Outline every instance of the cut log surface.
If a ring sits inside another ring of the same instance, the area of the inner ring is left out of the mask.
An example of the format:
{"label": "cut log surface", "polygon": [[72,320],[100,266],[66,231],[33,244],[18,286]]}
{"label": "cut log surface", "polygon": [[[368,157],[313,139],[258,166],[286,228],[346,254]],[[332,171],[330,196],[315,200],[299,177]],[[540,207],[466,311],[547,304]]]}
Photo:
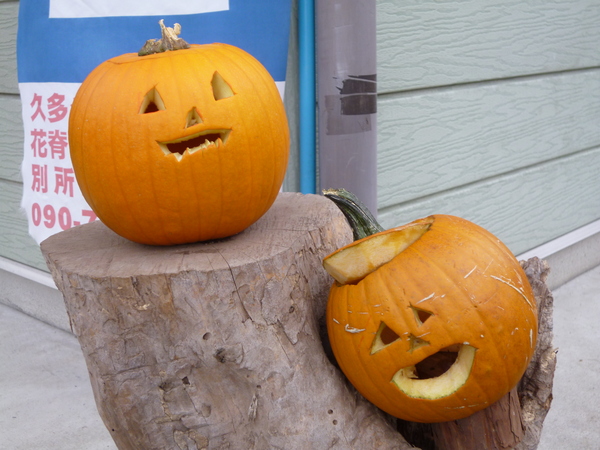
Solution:
{"label": "cut log surface", "polygon": [[[322,267],[322,258],[352,240],[351,230],[335,205],[322,196],[281,193],[273,206],[257,223],[238,235],[218,241],[167,247],[144,246],[121,238],[97,221],[49,237],[41,247],[53,277],[64,297],[73,332],[78,338],[86,361],[98,410],[119,449],[163,450],[238,449],[413,449],[396,429],[396,422],[360,396],[336,367],[327,345],[324,318],[328,292],[332,281]],[[445,448],[443,442],[469,430],[475,440],[446,448],[486,449],[490,430],[515,430],[520,449],[536,448],[543,420],[550,405],[555,352],[552,348],[551,296],[543,284],[547,268],[536,258],[526,270],[539,302],[542,295],[547,299],[540,314],[540,334],[538,349],[518,391],[502,414],[493,414],[493,420],[510,424],[497,426],[483,416],[445,424],[415,425],[426,448]]]}
{"label": "cut log surface", "polygon": [[120,449],[187,449],[220,448],[247,449],[410,448],[382,413],[356,393],[326,356],[321,339],[327,294],[332,280],[321,267],[322,258],[353,239],[344,218],[332,202],[320,196],[282,193],[268,213],[250,228],[233,237],[219,241],[169,247],[153,247],[136,244],[118,236],[98,222],[74,228],[47,239],[41,246],[53,276],[64,296],[73,331],[78,337],[85,357],[99,413]]}

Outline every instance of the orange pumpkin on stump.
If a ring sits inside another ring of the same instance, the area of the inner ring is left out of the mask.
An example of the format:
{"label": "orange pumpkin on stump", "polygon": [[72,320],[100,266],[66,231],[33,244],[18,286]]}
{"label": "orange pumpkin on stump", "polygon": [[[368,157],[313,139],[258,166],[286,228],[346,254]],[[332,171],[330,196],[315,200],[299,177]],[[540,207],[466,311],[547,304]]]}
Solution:
{"label": "orange pumpkin on stump", "polygon": [[189,45],[177,37],[180,27],[166,28],[160,21],[163,37],[160,41],[148,41],[139,54],[125,54],[106,61],[91,72],[81,86],[74,100],[69,120],[69,138],[72,162],[77,180],[85,198],[102,222],[121,236],[140,243],[159,245],[179,244],[226,237],[242,231],[261,217],[271,206],[278,194],[286,171],[289,148],[289,130],[282,100],[274,82],[267,70],[253,57],[239,48],[225,44]]}
{"label": "orange pumpkin on stump", "polygon": [[491,405],[515,387],[528,366],[536,345],[537,333],[537,311],[532,290],[521,266],[506,246],[486,230],[466,220],[454,216],[434,215],[385,232],[361,211],[362,206],[355,198],[349,213],[347,192],[330,191],[325,194],[339,204],[352,222],[360,229],[360,223],[369,223],[373,229],[366,236],[326,257],[323,266],[336,280],[331,288],[327,308],[327,328],[333,352],[343,372],[360,393],[381,409],[401,419],[418,422],[438,422],[460,419]]}

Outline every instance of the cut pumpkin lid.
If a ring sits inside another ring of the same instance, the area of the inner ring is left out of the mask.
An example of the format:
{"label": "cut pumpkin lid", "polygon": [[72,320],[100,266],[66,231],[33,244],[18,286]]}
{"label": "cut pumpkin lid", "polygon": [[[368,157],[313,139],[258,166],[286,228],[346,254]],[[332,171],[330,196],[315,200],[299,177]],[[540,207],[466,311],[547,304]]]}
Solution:
{"label": "cut pumpkin lid", "polygon": [[427,232],[435,220],[433,216],[431,216],[405,225],[377,233],[354,242],[340,249],[326,257],[323,262],[324,269],[340,284],[347,284],[356,283],[398,255],[419,239],[423,234]]}

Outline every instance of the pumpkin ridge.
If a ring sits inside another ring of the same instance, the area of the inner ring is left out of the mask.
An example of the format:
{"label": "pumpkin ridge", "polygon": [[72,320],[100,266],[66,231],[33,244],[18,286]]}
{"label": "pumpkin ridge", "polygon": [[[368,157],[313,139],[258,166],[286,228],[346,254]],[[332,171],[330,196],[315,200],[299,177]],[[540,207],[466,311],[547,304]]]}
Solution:
{"label": "pumpkin ridge", "polygon": [[[482,312],[480,308],[475,307],[475,311],[480,320],[483,324],[484,328],[484,333],[485,339],[492,339],[492,345],[485,347],[489,349],[492,348],[496,355],[496,360],[502,360],[502,358],[499,349],[498,341],[499,337],[497,332],[490,332],[490,328],[489,323],[485,316]],[[507,368],[505,364],[498,364],[502,367],[504,376],[503,378],[504,382],[504,391],[507,392],[510,390],[509,382],[510,380],[510,376]],[[497,365],[494,370],[498,370]]]}
{"label": "pumpkin ridge", "polygon": [[[263,209],[260,193],[255,192],[254,183],[251,183],[248,191],[250,202],[255,202],[259,204],[259,209]],[[252,155],[249,155],[251,177],[253,181],[257,175],[254,171],[263,169],[262,167],[257,165]],[[229,65],[234,67],[240,72],[244,70],[241,68],[239,63],[228,55],[223,55],[226,59],[227,57]],[[247,53],[238,51],[238,49],[234,48],[227,50],[231,50],[241,59],[247,60],[250,59],[246,57]],[[262,106],[256,109],[264,110],[264,105],[262,96],[259,96],[254,100]],[[253,57],[249,65],[245,70],[248,73],[254,68],[255,61]],[[249,119],[246,115],[244,122],[244,126],[248,126]],[[220,53],[224,53],[223,50],[219,49]],[[262,135],[259,139],[262,144]],[[251,78],[255,78],[254,72]],[[253,119],[255,119],[255,114],[253,114]],[[251,120],[251,122],[255,122],[257,120]],[[253,124],[249,125],[253,127]]]}
{"label": "pumpkin ridge", "polygon": [[[367,297],[367,287],[371,284],[377,285],[379,290],[384,290],[384,292],[377,292],[378,296],[377,304],[384,305],[390,310],[389,314],[396,318],[397,315],[406,316],[404,309],[395,302],[387,299],[394,298],[389,287],[382,279],[383,277],[380,272],[376,271],[372,273],[373,277],[366,283],[359,283],[355,285],[346,285],[348,290],[353,289],[362,289],[363,293],[360,298],[373,298],[370,295]],[[385,402],[378,404],[382,405],[387,402],[389,410],[396,410],[398,398],[390,398],[387,386],[376,383],[372,383],[379,393],[380,398]],[[381,377],[387,383],[393,383],[393,377],[396,371],[380,369],[378,371]],[[404,340],[404,333],[398,334],[399,339],[393,342],[381,349],[388,348],[395,344],[401,348],[406,347]],[[359,357],[359,360],[364,369],[365,377],[369,379],[369,373],[366,366],[365,358]],[[371,352],[371,343],[364,347],[368,352],[369,356],[372,357],[376,354]],[[368,310],[372,310],[374,306],[372,300],[366,305]],[[398,388],[397,393],[402,396],[402,392]],[[369,394],[362,394],[366,397],[369,398]],[[375,315],[371,312],[370,316],[371,318]],[[391,312],[392,307],[397,311]],[[354,293],[355,297],[359,295]],[[394,331],[396,333],[400,330]]]}
{"label": "pumpkin ridge", "polygon": [[[253,73],[252,78],[259,80],[265,85],[270,96],[270,99],[263,95],[258,97],[257,100],[261,105],[260,110],[265,110],[267,107],[265,103],[282,102],[281,96],[275,86],[275,83],[269,73],[269,82],[267,87],[267,81],[260,77],[260,63],[254,56],[235,47],[232,49],[239,58],[244,61],[249,68],[242,69],[236,61],[231,60],[231,64],[238,68],[241,71]],[[269,146],[274,147],[279,147],[280,139],[278,134],[283,133],[285,134],[283,145],[287,148],[285,160],[282,164],[282,168],[286,168],[289,155],[289,131],[287,126],[280,130],[275,128],[275,123],[270,124],[272,132],[266,133],[270,140]],[[273,187],[281,185],[283,178],[278,174],[282,171],[278,169],[276,161],[280,159],[276,153],[271,155],[271,184],[267,192],[273,191]],[[251,194],[254,195],[259,195],[259,202],[262,198],[261,208],[268,208],[268,204],[272,201],[269,198],[259,194]],[[282,113],[287,124],[287,117],[285,114],[285,109],[282,109]],[[262,170],[261,166],[258,170]]]}
{"label": "pumpkin ridge", "polygon": [[[486,331],[484,335],[486,339],[492,339],[493,344],[485,348],[489,350],[492,349],[496,355],[496,360],[503,360],[498,349],[502,347],[499,343],[500,336],[498,335],[498,331],[489,332],[492,329],[489,324],[489,320],[495,320],[493,319],[487,319],[480,307],[482,303],[474,303],[465,290],[465,288],[461,288],[461,291],[464,292],[464,297],[472,304],[477,315],[484,326]],[[510,378],[508,371],[508,367],[504,364],[500,364],[504,375],[503,379],[504,391],[508,392],[509,388]],[[476,240],[477,238],[481,239],[479,232],[476,237],[466,236],[468,241]],[[439,267],[436,260],[431,262]],[[504,252],[501,253],[505,256],[509,256]],[[487,232],[482,234],[487,237]],[[482,248],[487,248],[487,247],[477,245]],[[486,395],[485,391],[482,390],[483,394]],[[492,255],[490,258],[495,260]],[[489,275],[481,275],[486,277]],[[476,360],[473,364],[477,364]],[[499,368],[495,367],[496,371]],[[484,250],[480,250],[481,253]]]}
{"label": "pumpkin ridge", "polygon": [[[491,296],[483,301],[478,303],[474,303],[476,311],[487,332],[484,335],[486,339],[492,338],[493,345],[489,346],[496,352],[498,361],[502,359],[498,349],[502,347],[498,343],[500,336],[497,331],[489,332],[490,328],[489,321],[479,306],[488,302],[494,296]],[[472,224],[480,230],[476,237],[492,244],[492,248],[499,250],[505,259],[515,259],[514,255],[508,250],[508,248],[486,230],[474,224]],[[507,365],[501,364],[504,371],[505,391],[508,392],[511,388],[511,378]],[[494,295],[504,298],[506,296],[509,298],[515,294],[509,289],[507,293],[503,295],[502,290],[507,288],[500,286],[496,290]],[[513,285],[511,288],[518,292],[521,296],[525,297],[524,292],[517,290]],[[493,274],[481,274],[482,277],[489,277],[494,278]],[[489,248],[484,243],[481,248]],[[490,259],[494,260],[493,255],[488,255]],[[505,261],[501,262],[504,266]]]}
{"label": "pumpkin ridge", "polygon": [[[450,285],[454,285],[453,279],[446,271],[444,267],[439,265],[437,260],[434,258],[429,258],[425,253],[421,252],[418,246],[412,246],[411,250],[420,255],[420,259],[429,261],[429,263],[437,268],[438,274],[443,273],[447,281]],[[478,317],[481,317],[481,311],[472,301],[469,296],[461,286],[457,291],[460,292],[462,297],[470,304],[472,304],[477,313]],[[474,388],[476,386],[482,397],[483,398],[490,399],[484,389],[477,383],[471,383],[469,387]],[[509,379],[506,366],[502,365],[504,372],[503,386],[507,384]],[[497,356],[497,360],[501,360],[500,355],[496,344],[497,340],[494,338],[493,350]],[[476,357],[473,363],[472,371],[479,365]],[[486,330],[489,330],[489,327],[485,321],[483,321]],[[435,218],[443,220],[443,216],[436,215]],[[451,340],[452,336],[447,333],[447,339]],[[489,333],[485,336],[494,335],[494,333]],[[439,239],[443,239],[443,235],[437,238]],[[444,327],[444,332],[447,332]],[[464,402],[460,401],[461,405]],[[473,346],[473,343],[469,344]]]}
{"label": "pumpkin ridge", "polygon": [[[284,145],[289,148],[289,129],[285,126],[282,130],[274,129],[272,133],[268,133],[271,140],[271,145],[276,146],[280,142],[279,133],[283,132],[286,136],[284,138]],[[263,104],[266,100],[269,103],[275,101],[282,101],[281,95],[276,87],[275,89],[270,89],[270,91],[272,98],[266,99],[260,99]],[[280,185],[283,180],[278,176],[279,170],[273,170],[271,181],[271,190],[275,185]],[[246,53],[241,56],[255,66],[257,61],[252,55]],[[277,169],[277,159],[273,154],[271,163],[273,168]],[[289,156],[289,149],[288,154],[282,164],[283,167],[287,167],[287,164]],[[287,116],[283,108],[282,113],[287,124]],[[273,123],[270,127],[275,128]],[[279,139],[275,139],[276,135]],[[274,80],[272,80],[274,85]]]}
{"label": "pumpkin ridge", "polygon": [[[86,201],[95,212],[95,199],[88,195],[89,188],[88,183],[89,171],[85,159],[81,157],[80,152],[73,151],[72,143],[85,140],[83,138],[85,121],[81,124],[79,118],[81,116],[86,117],[88,109],[93,107],[92,103],[76,101],[74,99],[71,111],[69,115],[69,149],[73,167],[77,166],[78,170],[74,170],[77,181],[83,196]],[[81,86],[78,90],[75,97],[76,99],[87,98],[91,97],[95,87],[106,74],[106,64],[101,64],[91,72],[97,76],[93,78],[94,84],[92,85]],[[92,170],[97,168],[92,165]]]}
{"label": "pumpkin ridge", "polygon": [[[95,151],[85,147],[76,154],[82,155],[82,165],[74,169],[77,174],[82,172],[86,187],[91,176],[92,182],[91,189],[98,192],[93,196],[88,194],[84,196],[101,221],[105,222],[108,216],[115,216],[114,208],[98,208],[98,204],[107,204],[117,192],[121,195],[121,202],[129,206],[126,210],[127,217],[121,217],[120,219],[135,224],[136,230],[140,228],[126,195],[122,194],[125,190],[118,174],[113,168],[118,167],[115,163],[118,155],[111,152],[107,155],[111,160],[112,164],[107,164],[106,160],[102,165],[94,163],[83,156],[86,152]],[[122,86],[122,80],[130,77],[127,68],[112,71],[104,62],[94,70],[92,78],[96,83],[86,90],[92,98],[97,89],[108,84],[113,84],[117,86]],[[114,117],[117,113],[115,108],[111,108],[104,125],[110,128],[115,120]],[[113,148],[115,143],[112,133],[103,133],[102,139],[108,139],[106,147]],[[89,109],[95,110],[94,102],[85,102],[85,112],[84,117],[88,117]],[[96,124],[89,124],[84,119],[82,127],[86,135]],[[112,175],[107,177],[105,170],[111,170]],[[102,189],[96,189],[98,184],[102,185]],[[106,187],[107,182],[115,183]],[[74,104],[79,103],[74,100]],[[120,118],[116,118],[118,123]],[[92,171],[87,170],[91,167]],[[71,152],[73,147],[71,144]]]}
{"label": "pumpkin ridge", "polygon": [[[239,73],[247,73],[247,69],[241,67],[236,60],[231,57],[231,53],[238,54],[238,48],[227,44],[220,44],[214,46],[214,51],[215,55],[207,53],[206,58],[210,64],[218,70],[223,59],[227,64],[227,70],[219,70],[220,75],[223,76],[223,72],[237,72],[235,77],[236,81],[239,79],[244,80],[244,77],[239,76]],[[254,191],[254,183],[255,177],[253,171],[255,165],[251,154],[244,152],[244,156],[247,162],[251,176],[249,182],[243,192],[244,195],[247,200],[241,205],[241,209],[248,215],[248,210],[255,202],[253,201]],[[247,86],[243,86],[243,89],[238,89],[237,82],[232,85],[232,81],[228,81],[231,88],[234,93],[234,97],[241,94],[237,93],[241,90],[246,91]],[[219,227],[224,226],[222,222],[226,220],[226,215],[221,214],[219,222]],[[248,127],[246,115],[242,124],[244,128]],[[231,131],[235,133],[237,127],[232,124]],[[220,159],[225,155],[219,154]],[[230,78],[231,74],[223,78]],[[254,124],[249,125],[254,127]]]}
{"label": "pumpkin ridge", "polygon": [[[126,209],[129,219],[128,221],[133,224],[135,228],[135,232],[130,235],[129,239],[136,241],[140,239],[147,240],[149,237],[137,216],[134,212],[137,205],[132,205],[130,200],[127,195],[123,195],[124,200],[128,207]],[[126,81],[135,77],[138,73],[134,66],[123,67],[120,71],[115,71],[115,74],[120,75],[120,79],[111,81],[118,86],[127,86]],[[124,181],[122,177],[117,174],[115,178],[120,192],[127,192],[128,188],[123,185]],[[114,118],[117,114],[117,108],[113,108],[110,113],[111,115],[110,126],[112,127],[115,122],[120,123],[122,119],[121,117]],[[113,160],[112,167],[119,167],[116,159],[118,155],[117,152],[110,152]],[[136,159],[144,157],[144,165],[148,165],[148,154],[138,154]],[[112,133],[109,133],[111,141],[111,148],[118,148],[114,142],[114,137]],[[152,193],[154,197],[154,205],[158,204],[154,188],[147,190]],[[160,220],[155,226],[161,226],[163,237],[165,234],[164,226]],[[154,187],[153,175],[151,171],[150,175],[151,177],[150,184]],[[140,202],[147,203],[141,200],[135,203],[139,204]],[[136,184],[136,188],[139,190],[140,186]],[[119,98],[119,101],[123,102],[123,98]],[[129,140],[132,136],[127,136]]]}
{"label": "pumpkin ridge", "polygon": [[[497,332],[490,332],[490,328],[489,321],[485,316],[479,306],[480,305],[488,302],[492,296],[481,303],[477,304],[474,303],[476,313],[483,324],[485,328],[484,335],[486,339],[492,339],[493,345],[489,346],[491,348],[496,352],[497,360],[502,360],[499,350],[500,346],[498,345],[498,341],[499,337]],[[505,364],[501,364],[503,369],[505,384],[505,390],[507,393],[510,389],[510,375],[507,368]],[[501,289],[497,289],[494,295],[498,296],[501,295],[500,290]],[[483,275],[482,273],[481,277],[487,277],[490,275]]]}
{"label": "pumpkin ridge", "polygon": [[[217,152],[217,157],[219,161],[219,166],[220,173],[217,179],[219,183],[219,204],[221,205],[216,216],[218,216],[217,225],[217,229],[221,229],[224,228],[226,215],[225,210],[225,202],[224,191],[226,187],[224,184],[222,172],[224,167],[223,161],[226,156],[223,152]],[[224,59],[223,50],[228,48],[228,44],[213,43],[215,44],[208,44],[211,50],[219,55],[218,61],[215,60],[212,52],[203,52],[203,57],[206,62],[202,64],[209,64],[214,69],[211,74],[211,79],[206,82],[210,83],[212,91],[212,77],[214,77],[214,71],[218,70],[222,59]],[[231,124],[230,128],[232,132],[237,128],[237,124]],[[228,83],[235,95],[236,93],[231,84]],[[197,48],[196,45],[192,44],[192,48]],[[216,101],[213,94],[213,101]]]}
{"label": "pumpkin ridge", "polygon": [[[369,378],[369,372],[366,361],[356,352],[352,357],[358,362],[358,366],[361,368],[362,376],[353,372],[356,372],[356,366],[352,366],[351,372],[345,363],[343,369],[341,363],[340,366],[349,379],[358,378],[356,379]],[[359,289],[363,292],[360,298],[365,298],[366,290],[365,286],[358,287],[358,285],[351,286],[344,286],[345,290],[345,299],[339,304],[339,309],[344,311],[344,318],[335,324],[340,327],[344,326],[342,320],[347,324],[349,316],[347,311],[349,303],[349,296],[350,292]],[[394,402],[390,399],[385,386],[380,386],[376,382],[375,386],[379,402],[386,403],[393,407]],[[373,397],[372,390],[364,391],[360,383],[356,384],[352,383],[359,392],[365,397],[369,399]],[[386,379],[389,377],[383,375],[382,371],[378,371],[382,379]],[[336,341],[336,349],[340,343]],[[355,292],[352,292],[355,297],[357,296]],[[340,333],[345,333],[346,331],[340,331]]]}

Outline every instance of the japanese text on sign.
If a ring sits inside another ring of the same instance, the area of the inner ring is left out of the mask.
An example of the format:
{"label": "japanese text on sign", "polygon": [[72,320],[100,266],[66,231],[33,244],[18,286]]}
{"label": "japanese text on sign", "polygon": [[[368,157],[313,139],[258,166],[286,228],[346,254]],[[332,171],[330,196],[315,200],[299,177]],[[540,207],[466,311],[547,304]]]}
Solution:
{"label": "japanese text on sign", "polygon": [[63,83],[28,83],[20,85],[23,102],[23,119],[25,131],[25,152],[22,170],[24,185],[24,195],[21,205],[27,214],[29,221],[29,232],[39,242],[52,234],[96,219],[95,214],[82,198],[69,157],[68,134],[68,113],[79,84]]}

